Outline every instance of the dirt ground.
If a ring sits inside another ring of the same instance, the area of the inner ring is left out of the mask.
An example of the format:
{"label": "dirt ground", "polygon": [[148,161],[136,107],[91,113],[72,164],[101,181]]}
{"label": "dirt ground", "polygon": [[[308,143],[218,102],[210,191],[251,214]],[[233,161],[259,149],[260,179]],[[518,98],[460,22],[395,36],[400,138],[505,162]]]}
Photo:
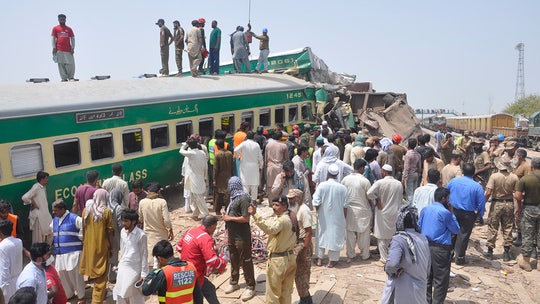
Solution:
{"label": "dirt ground", "polygon": [[[468,264],[462,266],[452,265],[452,271],[456,276],[451,278],[446,303],[460,304],[477,303],[540,303],[540,297],[537,292],[540,288],[540,271],[524,272],[517,265],[515,259],[507,263],[502,262],[502,245],[496,247],[494,260],[487,260],[481,255],[486,249],[485,245],[487,230],[487,225],[475,227],[467,251]],[[379,303],[385,282],[386,276],[382,267],[377,265],[378,255],[375,244],[371,248],[372,258],[366,261],[356,260],[347,265],[344,250],[336,268],[329,268],[312,266],[311,283],[310,290],[315,303],[333,304],[338,303]],[[171,217],[174,224],[175,244],[187,229],[200,224],[190,219],[190,214],[184,213],[183,204],[177,195],[171,196],[169,192],[168,198]],[[229,295],[224,294],[223,289],[227,286],[230,273],[228,268],[225,274],[210,277],[218,289],[217,293],[221,303],[243,303],[240,299],[243,288]],[[257,296],[246,303],[265,303],[265,262],[255,264],[255,274],[257,282]],[[261,207],[258,211],[268,216],[273,212],[267,207]],[[149,304],[158,303],[156,296],[149,296],[145,302]],[[519,254],[519,248],[511,248],[514,258]],[[297,303],[299,299],[295,289],[293,295],[293,303]],[[245,286],[242,275],[240,279],[241,288]],[[110,295],[105,303],[114,303]],[[91,298],[91,288],[87,288],[88,298]]]}

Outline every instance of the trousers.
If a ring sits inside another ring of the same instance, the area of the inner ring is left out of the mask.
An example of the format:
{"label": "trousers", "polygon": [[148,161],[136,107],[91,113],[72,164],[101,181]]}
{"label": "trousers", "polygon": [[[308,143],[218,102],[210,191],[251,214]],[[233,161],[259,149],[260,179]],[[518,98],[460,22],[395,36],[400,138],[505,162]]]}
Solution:
{"label": "trousers", "polygon": [[346,242],[346,253],[348,258],[352,258],[356,257],[355,248],[357,245],[360,250],[362,259],[365,260],[369,258],[370,254],[369,250],[370,242],[370,231],[371,230],[367,229],[363,232],[347,231]]}
{"label": "trousers", "polygon": [[247,288],[255,290],[255,285],[254,268],[252,260],[251,251],[251,240],[234,240],[228,239],[228,246],[230,255],[231,269],[231,275],[230,284],[234,285],[238,284],[239,279],[240,267],[241,265],[244,273],[244,278],[246,282]]}
{"label": "trousers", "polygon": [[296,262],[296,256],[290,254],[282,257],[273,257],[269,258],[267,265],[266,299],[266,304],[290,304],[292,301],[292,296],[293,284],[297,267]]}
{"label": "trousers", "polygon": [[512,229],[514,218],[514,204],[513,200],[510,200],[506,202],[491,202],[496,205],[494,205],[493,211],[488,223],[487,248],[495,248],[495,245],[499,228],[500,225],[504,240],[503,246],[512,246]]}
{"label": "trousers", "polygon": [[313,248],[311,243],[307,248],[302,248],[305,253],[303,256],[299,255],[296,260],[297,268],[296,266],[295,282],[297,290],[299,297],[305,297],[310,295],[309,290],[312,258],[312,254]]}
{"label": "trousers", "polygon": [[474,211],[467,211],[459,209],[454,209],[455,216],[460,226],[460,230],[457,235],[456,240],[455,248],[456,258],[464,258],[467,250],[468,244],[477,215]]}
{"label": "trousers", "polygon": [[524,206],[523,210],[522,221],[522,244],[521,251],[522,255],[529,258],[533,250],[533,245],[539,246],[537,245],[540,244],[540,206]]}
{"label": "trousers", "polygon": [[449,284],[451,263],[451,250],[433,245],[429,245],[431,257],[431,267],[428,275],[427,288],[427,297],[428,303],[440,304],[444,304]]}
{"label": "trousers", "polygon": [[165,75],[169,75],[169,69],[168,65],[169,57],[169,46],[168,44],[165,46],[161,47],[160,51],[162,67],[160,70],[160,74]]}

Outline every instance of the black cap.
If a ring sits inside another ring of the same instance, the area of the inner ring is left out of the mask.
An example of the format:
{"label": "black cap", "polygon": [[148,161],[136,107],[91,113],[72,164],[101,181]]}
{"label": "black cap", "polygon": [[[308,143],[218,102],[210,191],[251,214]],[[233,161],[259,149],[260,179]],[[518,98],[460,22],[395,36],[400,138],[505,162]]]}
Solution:
{"label": "black cap", "polygon": [[158,19],[158,21],[154,24],[158,25],[159,23],[163,23],[164,25],[165,21],[164,23],[164,19],[160,19],[162,18]]}

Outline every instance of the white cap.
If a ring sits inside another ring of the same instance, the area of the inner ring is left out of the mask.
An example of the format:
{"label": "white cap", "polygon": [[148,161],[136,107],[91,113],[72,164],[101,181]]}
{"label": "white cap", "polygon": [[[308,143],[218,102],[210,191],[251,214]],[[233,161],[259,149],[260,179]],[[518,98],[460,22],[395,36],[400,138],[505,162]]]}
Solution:
{"label": "white cap", "polygon": [[328,124],[327,121],[322,121],[322,124],[323,126]]}
{"label": "white cap", "polygon": [[332,164],[328,166],[327,172],[333,175],[338,175],[339,171],[339,169],[338,165],[334,164]]}
{"label": "white cap", "polygon": [[388,164],[385,164],[382,168],[382,170],[389,172],[392,172],[393,170],[392,166]]}

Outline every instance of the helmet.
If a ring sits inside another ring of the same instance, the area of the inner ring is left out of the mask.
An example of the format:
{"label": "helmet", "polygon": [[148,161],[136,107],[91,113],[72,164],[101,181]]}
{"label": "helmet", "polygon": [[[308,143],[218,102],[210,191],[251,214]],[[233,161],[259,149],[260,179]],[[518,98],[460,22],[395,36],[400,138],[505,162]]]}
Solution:
{"label": "helmet", "polygon": [[267,28],[263,28],[262,31],[263,33],[267,33],[268,31],[268,29]]}
{"label": "helmet", "polygon": [[205,23],[206,22],[204,18],[199,18],[198,21],[200,23]]}
{"label": "helmet", "polygon": [[504,136],[503,134],[497,134],[497,136],[499,139],[499,141],[503,141],[505,137]]}
{"label": "helmet", "polygon": [[299,128],[299,126],[295,124],[294,126],[293,124],[293,129],[296,130],[300,129]]}
{"label": "helmet", "polygon": [[392,140],[398,144],[401,143],[402,139],[402,136],[401,135],[396,133],[397,134],[395,134],[392,136]]}

